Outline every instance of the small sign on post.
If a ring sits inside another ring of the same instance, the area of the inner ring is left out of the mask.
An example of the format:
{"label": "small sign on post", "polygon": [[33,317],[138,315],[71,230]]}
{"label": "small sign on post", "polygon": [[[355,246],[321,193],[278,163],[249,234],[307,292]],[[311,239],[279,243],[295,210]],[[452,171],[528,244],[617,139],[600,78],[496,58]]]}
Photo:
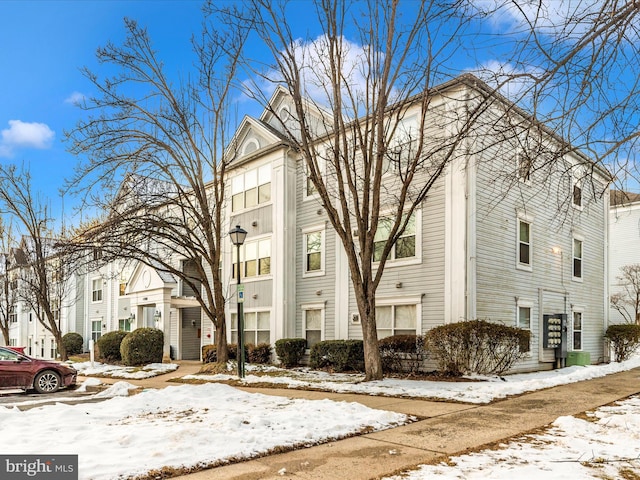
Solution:
{"label": "small sign on post", "polygon": [[237,302],[240,303],[244,303],[244,284],[241,284],[237,285]]}

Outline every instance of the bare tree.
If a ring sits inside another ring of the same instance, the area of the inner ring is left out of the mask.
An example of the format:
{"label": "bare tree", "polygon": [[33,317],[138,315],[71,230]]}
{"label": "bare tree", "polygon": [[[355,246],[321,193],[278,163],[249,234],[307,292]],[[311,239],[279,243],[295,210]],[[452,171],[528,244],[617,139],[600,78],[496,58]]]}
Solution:
{"label": "bare tree", "polygon": [[[282,112],[272,111],[303,161],[311,186],[315,191],[345,251],[361,322],[365,356],[366,380],[380,379],[382,374],[376,327],[376,293],[390,256],[398,258],[414,247],[406,243],[402,235],[414,227],[414,217],[451,164],[465,155],[465,139],[472,138],[478,120],[494,101],[494,92],[477,90],[472,99],[456,97],[456,93],[435,86],[452,77],[449,65],[467,38],[463,37],[467,20],[439,2],[418,2],[403,10],[396,0],[353,3],[344,1],[318,0],[308,10],[315,13],[324,34],[305,42],[300,39],[287,12],[287,2],[253,0],[246,2],[246,12],[226,9],[226,21],[247,25],[258,34],[275,59],[270,71],[248,61],[261,80],[250,87],[250,94],[270,108],[264,86],[272,81],[284,87],[292,101],[290,118],[283,118]],[[475,80],[470,76],[462,79],[471,87]]]}
{"label": "bare tree", "polygon": [[15,313],[15,307],[17,296],[16,282],[14,282],[15,273],[12,269],[11,260],[11,251],[16,246],[11,223],[7,223],[0,219],[0,329],[2,332],[5,346],[10,344],[9,330],[12,318]]}
{"label": "bare tree", "polygon": [[[537,117],[549,125],[572,145],[587,152],[594,162],[609,169],[622,189],[636,190],[640,174],[636,160],[640,135],[638,131],[638,107],[640,103],[640,81],[635,72],[640,60],[640,2],[623,0],[546,2],[523,2],[512,0],[495,0],[484,2],[461,2],[482,18],[491,17],[501,30],[499,44],[507,51],[488,66],[484,73],[495,78],[507,75],[520,83],[519,99],[525,100]],[[591,179],[592,169],[585,168],[584,179]]]}
{"label": "bare tree", "polygon": [[67,354],[63,345],[60,310],[67,293],[68,273],[71,268],[71,262],[55,249],[54,245],[60,241],[60,234],[56,234],[53,229],[53,220],[49,215],[48,209],[32,190],[29,172],[17,169],[14,165],[0,166],[0,206],[3,214],[8,215],[16,221],[16,227],[22,234],[22,239],[16,247],[16,260],[15,269],[18,273],[16,294],[18,299],[32,311],[42,326],[52,334],[55,339],[61,359],[67,361]]}
{"label": "bare tree", "polygon": [[631,323],[640,324],[640,264],[623,265],[620,269],[621,274],[617,277],[618,285],[621,289],[621,291],[611,295],[610,300],[611,306],[620,313],[627,323]]}
{"label": "bare tree", "polygon": [[[225,171],[235,154],[234,148],[226,148],[238,57],[245,41],[246,32],[219,28],[211,23],[203,26],[202,37],[193,41],[198,76],[174,84],[153,47],[149,34],[134,21],[125,19],[127,38],[121,47],[110,43],[97,51],[98,60],[118,72],[116,76],[102,78],[86,68],[84,73],[99,93],[79,105],[91,115],[66,134],[72,153],[88,157],[90,162],[81,164],[70,184],[91,194],[84,198],[93,205],[105,209],[106,215],[75,238],[79,247],[98,246],[108,257],[137,260],[158,270],[171,273],[190,287],[203,311],[215,326],[218,361],[227,361],[225,309],[225,290],[219,269],[222,248]],[[176,262],[181,259],[190,262],[194,269],[185,270]],[[123,187],[114,195],[118,182]],[[97,195],[103,190],[111,195]]]}

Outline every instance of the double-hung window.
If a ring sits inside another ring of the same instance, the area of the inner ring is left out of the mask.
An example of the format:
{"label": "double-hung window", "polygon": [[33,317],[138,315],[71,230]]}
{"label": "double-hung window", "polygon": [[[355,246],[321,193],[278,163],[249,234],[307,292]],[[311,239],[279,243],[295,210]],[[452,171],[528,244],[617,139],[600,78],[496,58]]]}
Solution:
{"label": "double-hung window", "polygon": [[[270,310],[262,311],[246,311],[243,313],[244,325],[244,336],[245,344],[271,343],[270,330]],[[237,320],[237,312],[231,313],[231,342],[237,344],[238,339]]]}
{"label": "double-hung window", "polygon": [[522,219],[518,219],[517,226],[518,224],[517,231],[518,238],[517,247],[517,265],[519,269],[531,270],[532,266],[532,223]]}
{"label": "double-hung window", "polygon": [[325,259],[324,250],[324,238],[325,234],[324,227],[314,227],[303,230],[303,262],[304,260],[303,276],[309,276],[324,275],[324,270]]}
{"label": "double-hung window", "polygon": [[572,331],[573,341],[572,345],[574,350],[582,350],[582,336],[583,328],[582,330],[583,320],[583,313],[580,311],[572,311]]}
{"label": "double-hung window", "polygon": [[582,198],[582,182],[579,180],[575,180],[572,185],[572,205],[576,208],[581,209],[583,205]]}
{"label": "double-hung window", "polygon": [[[240,247],[240,266],[242,277],[247,278],[265,276],[271,273],[270,267],[271,259],[271,238],[264,238],[264,239],[248,241]],[[232,273],[233,278],[236,278],[237,258],[237,250],[235,247],[232,251],[233,270]]]}
{"label": "double-hung window", "polygon": [[583,275],[583,240],[576,238],[573,239],[572,264],[572,276],[574,280],[582,281]]}
{"label": "double-hung window", "polygon": [[232,204],[232,211],[235,212],[246,209],[271,201],[271,165],[264,165],[264,166],[247,171],[234,177],[231,182]]}
{"label": "double-hung window", "polygon": [[302,307],[303,319],[303,333],[306,340],[306,348],[309,349],[314,345],[322,340],[323,338],[322,330],[324,313],[324,305],[315,305],[307,305]]}
{"label": "double-hung window", "polygon": [[[528,301],[518,300],[517,305],[517,309],[516,326],[522,329],[531,331],[531,322],[532,316],[533,302]],[[521,348],[522,351],[530,351],[530,343],[528,343],[524,349],[522,345]]]}
{"label": "double-hung window", "polygon": [[376,306],[376,321],[378,338],[383,338],[394,335],[415,335],[417,331],[418,305],[414,304],[397,303],[399,304],[380,305]]}
{"label": "double-hung window", "polygon": [[98,302],[102,302],[103,298],[103,281],[101,277],[92,279],[92,302],[96,303]]}
{"label": "double-hung window", "polygon": [[[405,229],[393,246],[390,252],[388,259],[394,261],[408,259],[413,259],[418,257],[418,230],[416,222],[416,213],[413,213],[409,219]],[[382,253],[389,238],[394,221],[393,217],[381,217],[378,223],[378,228],[374,240],[374,262],[379,262],[382,257]]]}

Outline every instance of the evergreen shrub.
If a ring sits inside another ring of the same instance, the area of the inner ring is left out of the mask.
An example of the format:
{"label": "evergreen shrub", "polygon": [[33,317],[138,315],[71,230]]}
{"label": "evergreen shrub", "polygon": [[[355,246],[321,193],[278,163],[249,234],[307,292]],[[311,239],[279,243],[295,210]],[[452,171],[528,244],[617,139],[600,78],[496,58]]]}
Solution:
{"label": "evergreen shrub", "polygon": [[387,372],[402,373],[415,373],[420,371],[424,361],[427,357],[427,353],[425,349],[425,340],[424,336],[418,335],[394,335],[379,340],[379,348],[382,361],[383,371]]}
{"label": "evergreen shrub", "polygon": [[351,371],[364,371],[364,353],[362,340],[329,340],[319,342],[313,345],[310,352],[310,364],[311,368],[325,368],[336,372]]}
{"label": "evergreen shrub", "polygon": [[121,347],[121,357],[124,364],[130,366],[135,366],[153,363],[158,363],[162,362],[163,354],[164,336],[163,331],[155,328],[140,328],[131,332],[122,340]]}
{"label": "evergreen shrub", "polygon": [[277,355],[284,367],[294,367],[299,366],[305,352],[306,346],[306,339],[302,338],[288,338],[277,340],[275,344],[275,350]]}
{"label": "evergreen shrub", "polygon": [[83,337],[79,333],[73,332],[69,332],[62,337],[62,342],[65,349],[67,355],[77,355],[83,353],[84,349],[84,342]]}
{"label": "evergreen shrub", "polygon": [[109,332],[101,336],[96,343],[98,354],[98,359],[107,363],[120,362],[122,359],[120,349],[122,341],[129,332],[119,330]]}

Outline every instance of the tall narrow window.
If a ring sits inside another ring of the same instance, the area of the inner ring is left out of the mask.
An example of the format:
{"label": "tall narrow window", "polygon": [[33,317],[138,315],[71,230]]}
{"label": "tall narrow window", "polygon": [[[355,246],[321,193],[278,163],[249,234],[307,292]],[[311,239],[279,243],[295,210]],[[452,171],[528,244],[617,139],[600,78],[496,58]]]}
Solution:
{"label": "tall narrow window", "polygon": [[525,267],[531,267],[532,262],[531,253],[531,223],[522,220],[518,220],[518,265]]}
{"label": "tall narrow window", "polygon": [[102,283],[102,278],[96,278],[92,280],[92,302],[101,302],[103,298]]}
{"label": "tall narrow window", "polygon": [[303,274],[310,275],[308,276],[322,274],[324,270],[324,260],[323,256],[324,246],[324,230],[308,230],[303,232],[303,262],[304,260]]}
{"label": "tall narrow window", "polygon": [[322,337],[322,309],[318,308],[303,310],[304,320],[304,329],[306,341],[306,348],[309,349],[317,343],[321,341]]}
{"label": "tall narrow window", "polygon": [[102,319],[98,319],[100,320],[92,320],[91,323],[92,330],[91,333],[91,337],[94,341],[95,342],[101,337],[102,329]]}
{"label": "tall narrow window", "polygon": [[574,239],[573,242],[573,277],[576,279],[582,279],[583,275],[583,244],[582,240]]}
{"label": "tall narrow window", "polygon": [[582,207],[582,188],[580,182],[575,182],[573,185],[572,198],[572,202],[575,207]]}
{"label": "tall narrow window", "polygon": [[573,340],[573,350],[582,350],[582,312],[573,311],[573,316],[572,322]]}
{"label": "tall narrow window", "polygon": [[[531,330],[531,325],[532,305],[528,302],[519,302],[517,309],[517,327],[526,330]],[[530,352],[530,341],[525,345],[521,345],[520,348],[522,352]]]}

